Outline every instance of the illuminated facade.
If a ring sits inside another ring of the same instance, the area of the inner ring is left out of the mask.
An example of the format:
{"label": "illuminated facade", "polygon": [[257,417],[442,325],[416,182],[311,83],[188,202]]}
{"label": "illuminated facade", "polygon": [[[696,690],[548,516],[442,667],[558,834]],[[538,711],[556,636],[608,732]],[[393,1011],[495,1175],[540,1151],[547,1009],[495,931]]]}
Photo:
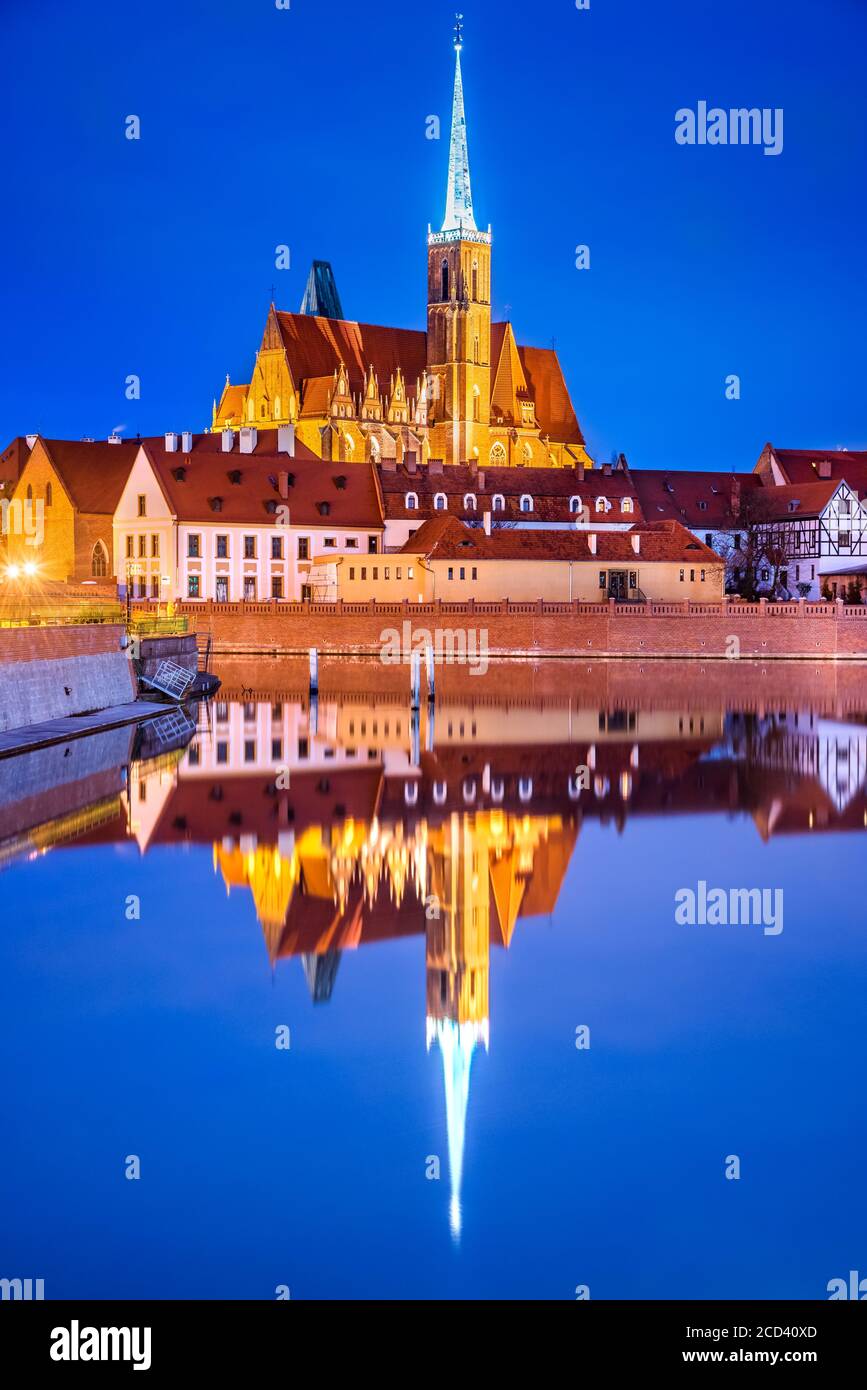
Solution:
{"label": "illuminated facade", "polygon": [[[295,423],[300,440],[320,457],[337,461],[427,464],[431,459],[448,465],[593,467],[555,351],[519,346],[510,322],[491,322],[492,234],[476,226],[472,197],[461,63],[462,37],[458,23],[455,41],[455,74],[446,209],[441,230],[427,232],[427,332],[389,328],[307,313],[284,313],[271,306],[250,383],[226,386],[212,413],[212,430]],[[325,300],[339,306],[336,291]]]}

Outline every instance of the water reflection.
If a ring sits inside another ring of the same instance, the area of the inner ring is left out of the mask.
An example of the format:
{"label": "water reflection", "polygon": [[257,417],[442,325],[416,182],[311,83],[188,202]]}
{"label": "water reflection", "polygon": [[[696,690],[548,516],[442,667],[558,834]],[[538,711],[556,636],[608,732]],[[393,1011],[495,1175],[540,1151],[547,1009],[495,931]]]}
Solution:
{"label": "water reflection", "polygon": [[597,821],[623,832],[633,817],[748,815],[762,841],[784,834],[867,828],[867,732],[862,715],[834,695],[797,706],[782,694],[777,708],[734,709],[686,683],[681,700],[644,693],[621,703],[558,695],[511,704],[490,695],[479,701],[450,697],[422,712],[416,729],[406,702],[388,692],[321,695],[315,710],[301,697],[232,699],[164,718],[138,730],[121,729],[0,762],[0,866],[64,847],[134,842],[143,854],[160,845],[207,844],[227,889],[250,895],[272,970],[297,956],[315,1006],[327,1005],[339,983],[344,954],[373,943],[423,934],[425,943],[427,1048],[438,1050],[442,1061],[451,1186],[450,1223],[455,1238],[461,1233],[461,1191],[473,1056],[490,1043],[490,949],[508,949],[521,922],[552,915],[585,822]]}

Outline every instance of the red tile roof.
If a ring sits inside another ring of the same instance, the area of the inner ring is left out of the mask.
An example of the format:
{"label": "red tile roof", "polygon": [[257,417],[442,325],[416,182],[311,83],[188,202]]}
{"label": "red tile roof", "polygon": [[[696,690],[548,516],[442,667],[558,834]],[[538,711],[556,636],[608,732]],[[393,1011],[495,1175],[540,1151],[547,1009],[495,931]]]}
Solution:
{"label": "red tile roof", "polygon": [[729,527],[735,525],[736,515],[732,506],[733,485],[738,484],[741,498],[762,488],[761,479],[754,473],[747,474],[691,470],[663,470],[631,469],[631,478],[640,499],[645,518],[649,521],[672,519],[697,530]]}
{"label": "red tile roof", "polygon": [[771,446],[776,460],[788,481],[795,485],[817,480],[819,476],[819,463],[825,460],[830,466],[830,477],[838,481],[845,479],[863,497],[867,492],[867,451],[851,450],[791,449],[779,449]]}
{"label": "red tile roof", "polygon": [[758,523],[801,517],[819,517],[841,485],[841,480],[806,481],[803,485],[766,486],[749,502],[748,511],[751,519]]}
{"label": "red tile roof", "polygon": [[416,380],[426,371],[426,335],[423,331],[394,328],[278,311],[276,318],[296,387],[304,379],[331,376],[341,360],[347,369],[351,391],[361,391],[370,365],[374,367],[381,391],[387,391],[391,375],[401,368],[409,391],[413,394]]}
{"label": "red tile roof", "polygon": [[113,515],[119,501],[137,453],[137,444],[134,440],[111,445],[106,441],[49,440],[40,438],[34,449],[41,443],[55,471],[72,503],[80,512],[96,515]]}
{"label": "red tile roof", "polygon": [[[379,474],[386,517],[390,519],[411,519],[434,515],[433,501],[436,493],[446,493],[450,514],[470,519],[492,509],[492,498],[499,493],[505,499],[505,509],[496,516],[527,521],[574,522],[575,518],[569,507],[570,499],[579,495],[584,506],[601,496],[615,503],[609,513],[599,515],[599,523],[621,521],[620,500],[629,496],[633,501],[634,513],[625,515],[628,520],[642,520],[642,514],[635,485],[628,471],[615,469],[608,476],[600,469],[585,469],[581,478],[578,468],[555,468],[491,467],[475,470],[466,465],[451,465],[437,473],[420,466],[412,473],[404,465],[394,470],[382,468]],[[529,494],[534,500],[533,513],[520,513],[521,494]],[[462,505],[466,494],[474,494],[477,499],[477,512]],[[406,509],[406,495],[413,492],[418,496],[418,509]]]}
{"label": "red tile roof", "polygon": [[[219,524],[277,525],[273,508],[288,504],[292,525],[344,528],[382,528],[382,513],[372,466],[366,463],[340,464],[324,462],[297,440],[295,456],[276,452],[276,430],[260,432],[255,452],[243,455],[236,444],[232,452],[222,453],[220,435],[194,435],[192,451],[166,452],[164,438],[141,441],[171,510],[179,521]],[[288,473],[292,480],[285,500],[279,493],[279,473]],[[211,504],[220,498],[219,511]],[[328,512],[321,511],[327,502]]]}
{"label": "red tile roof", "polygon": [[[427,521],[403,546],[403,553],[422,554],[433,560],[525,560],[544,561],[565,560],[642,562],[649,560],[722,565],[721,557],[674,520],[634,526],[627,531],[557,530],[546,531],[496,530],[488,537],[482,529],[467,528],[455,517],[439,515]],[[639,554],[633,549],[632,538],[639,535]],[[595,533],[596,551],[590,549],[589,539]]]}

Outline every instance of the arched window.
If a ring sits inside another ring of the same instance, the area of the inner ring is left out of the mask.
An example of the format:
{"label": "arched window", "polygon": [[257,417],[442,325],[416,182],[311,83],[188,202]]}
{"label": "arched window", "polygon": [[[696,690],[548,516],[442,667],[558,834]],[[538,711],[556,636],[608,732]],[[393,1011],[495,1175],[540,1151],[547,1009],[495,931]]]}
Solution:
{"label": "arched window", "polygon": [[525,441],[522,448],[522,455],[525,465],[528,465],[532,463],[532,448],[529,442]]}
{"label": "arched window", "polygon": [[531,496],[527,494],[522,494],[520,500],[520,511],[523,513],[529,513],[533,511],[533,500]]}
{"label": "arched window", "polygon": [[621,501],[621,512],[625,514],[631,514],[633,511],[633,500],[629,497],[624,497]]}
{"label": "arched window", "polygon": [[604,513],[607,509],[607,503],[605,497],[599,496],[595,502],[595,511],[598,513]]}
{"label": "arched window", "polygon": [[493,495],[492,504],[492,510],[495,512],[505,510],[505,501],[504,496],[500,494]]}
{"label": "arched window", "polygon": [[281,398],[278,394],[275,398],[274,407],[274,419],[281,419]]}
{"label": "arched window", "polygon": [[463,501],[463,506],[465,510],[470,510],[475,512],[477,508],[477,500],[475,494],[465,494]]}
{"label": "arched window", "polygon": [[489,457],[491,465],[496,466],[500,466],[506,464],[506,451],[504,446],[500,441],[496,441],[491,447]]}
{"label": "arched window", "polygon": [[53,487],[50,481],[46,483],[45,502],[46,507],[51,507],[53,504]]}
{"label": "arched window", "polygon": [[570,497],[569,506],[570,513],[574,513],[581,514],[583,510],[581,496],[575,495]]}
{"label": "arched window", "polygon": [[444,258],[441,265],[441,301],[447,301],[449,297],[449,274],[448,261]]}
{"label": "arched window", "polygon": [[375,436],[370,438],[370,453],[371,457],[374,461],[378,461],[380,456],[380,445],[378,440]]}
{"label": "arched window", "polygon": [[480,387],[476,384],[473,388],[473,417],[474,421],[479,421],[480,397]]}
{"label": "arched window", "polygon": [[107,577],[108,573],[108,556],[106,548],[102,541],[97,541],[92,550],[92,562],[91,567],[92,577],[97,578]]}
{"label": "arched window", "polygon": [[440,492],[435,495],[434,500],[434,511],[447,511],[447,499],[446,494]]}
{"label": "arched window", "polygon": [[252,422],[254,419],[254,413],[255,407],[253,399],[251,397],[248,401],[247,410],[247,415],[248,421]]}
{"label": "arched window", "polygon": [[405,496],[405,508],[408,510],[418,510],[418,498],[416,492],[408,492]]}
{"label": "arched window", "polygon": [[474,260],[472,266],[472,297],[473,301],[478,301],[478,262]]}
{"label": "arched window", "polygon": [[33,499],[33,490],[32,485],[28,484],[26,492],[26,500],[31,503]]}

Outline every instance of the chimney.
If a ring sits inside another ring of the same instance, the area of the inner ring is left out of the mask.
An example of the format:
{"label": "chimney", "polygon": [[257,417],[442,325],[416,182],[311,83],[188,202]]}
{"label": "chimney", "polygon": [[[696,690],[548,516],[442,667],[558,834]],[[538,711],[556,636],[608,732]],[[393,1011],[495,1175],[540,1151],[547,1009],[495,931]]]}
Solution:
{"label": "chimney", "polygon": [[118,434],[114,433],[108,437],[107,443],[112,444],[118,444],[122,443],[121,438]]}
{"label": "chimney", "polygon": [[277,431],[277,450],[281,453],[285,453],[291,457],[295,456],[295,424],[279,425]]}
{"label": "chimney", "polygon": [[486,536],[490,537],[492,530],[492,515],[490,510],[486,510],[483,514],[483,520],[484,532]]}
{"label": "chimney", "polygon": [[484,470],[480,470],[478,474],[477,482],[479,491],[484,491],[485,487],[485,474]]}
{"label": "chimney", "polygon": [[227,428],[223,430],[221,436],[223,452],[232,452],[234,444],[235,435],[232,429]]}
{"label": "chimney", "polygon": [[178,445],[178,437],[176,433],[165,433],[165,448],[167,452],[176,452]]}
{"label": "chimney", "polygon": [[38,434],[29,434],[25,436],[28,448],[31,450],[33,449],[38,438]]}
{"label": "chimney", "polygon": [[415,474],[417,470],[416,459],[414,454],[409,457],[407,461],[407,471],[411,474]]}
{"label": "chimney", "polygon": [[193,437],[191,431],[184,431],[181,437],[182,443],[181,445],[183,452],[189,453],[192,449]]}
{"label": "chimney", "polygon": [[637,556],[640,552],[640,533],[634,531],[631,535],[631,539],[633,551]]}
{"label": "chimney", "polygon": [[734,516],[739,516],[741,508],[741,483],[739,478],[733,476],[731,490],[731,509]]}
{"label": "chimney", "polygon": [[282,470],[278,475],[278,490],[281,498],[288,498],[289,492],[288,473]]}
{"label": "chimney", "polygon": [[597,538],[596,533],[589,533],[587,538],[589,550],[592,555],[597,554]]}
{"label": "chimney", "polygon": [[252,454],[256,448],[257,436],[257,431],[255,427],[243,427],[240,432],[240,452],[244,454]]}
{"label": "chimney", "polygon": [[429,474],[443,474],[443,459],[435,459],[431,458],[429,461]]}
{"label": "chimney", "polygon": [[611,463],[605,463],[602,468],[603,476],[610,477],[612,472],[612,467]]}
{"label": "chimney", "polygon": [[818,477],[821,479],[830,479],[832,470],[831,461],[827,459],[818,460],[817,467]]}
{"label": "chimney", "polygon": [[579,484],[583,484],[585,477],[585,467],[583,462],[579,462],[576,467],[577,480]]}

